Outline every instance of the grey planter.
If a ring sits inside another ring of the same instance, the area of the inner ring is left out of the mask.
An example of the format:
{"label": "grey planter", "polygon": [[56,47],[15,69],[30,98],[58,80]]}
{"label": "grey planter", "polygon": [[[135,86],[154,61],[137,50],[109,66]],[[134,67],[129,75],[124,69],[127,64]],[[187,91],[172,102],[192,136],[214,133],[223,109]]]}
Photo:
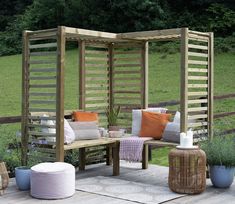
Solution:
{"label": "grey planter", "polygon": [[222,188],[226,188],[231,187],[229,186],[233,183],[234,177],[235,167],[228,167],[216,165],[214,166],[210,166],[210,176],[212,183],[215,187]]}

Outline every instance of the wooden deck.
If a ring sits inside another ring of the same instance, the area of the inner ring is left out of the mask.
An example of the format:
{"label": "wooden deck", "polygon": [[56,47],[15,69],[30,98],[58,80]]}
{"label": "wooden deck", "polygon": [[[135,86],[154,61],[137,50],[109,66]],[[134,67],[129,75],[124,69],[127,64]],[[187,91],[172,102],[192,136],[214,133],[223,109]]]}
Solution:
{"label": "wooden deck", "polygon": [[[43,200],[35,199],[30,196],[28,191],[25,192],[17,190],[14,179],[11,179],[10,185],[6,191],[3,196],[0,196],[0,203],[3,204],[45,204],[87,204],[111,204],[133,204],[137,202],[122,200],[122,199],[105,196],[80,191],[76,191],[76,193],[71,197],[66,199],[58,200]],[[145,170],[140,169],[142,168],[140,163],[135,164],[123,162],[121,162],[120,176],[112,177],[132,181],[138,182],[160,186],[168,186],[167,182],[168,174],[168,169],[169,168],[155,165],[149,165],[149,168]],[[235,181],[229,189],[217,189],[212,186],[210,180],[207,180],[207,187],[205,192],[201,194],[191,196],[189,195],[169,201],[163,203],[170,204],[191,204],[195,203],[206,204],[235,204]],[[76,177],[77,184],[79,183],[79,179],[90,177],[99,176],[112,176],[112,167],[104,164],[88,166],[86,170],[81,172],[77,172]]]}

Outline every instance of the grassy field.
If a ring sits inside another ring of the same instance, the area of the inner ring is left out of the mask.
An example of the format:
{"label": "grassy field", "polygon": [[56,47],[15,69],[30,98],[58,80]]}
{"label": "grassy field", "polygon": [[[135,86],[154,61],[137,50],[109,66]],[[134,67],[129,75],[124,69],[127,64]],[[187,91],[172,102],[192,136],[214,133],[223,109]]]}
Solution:
{"label": "grassy field", "polygon": [[[179,53],[166,55],[161,53],[150,53],[149,60],[150,69],[149,72],[149,103],[155,103],[168,100],[179,99],[180,69],[180,57]],[[21,105],[21,55],[16,55],[12,56],[0,57],[0,88],[1,92],[0,109],[0,117],[5,116],[20,115]],[[223,53],[215,56],[215,95],[219,95],[229,93],[234,93],[235,89],[235,85],[234,81],[235,77],[235,59],[234,54]],[[71,50],[66,53],[66,59],[65,102],[65,109],[74,109],[77,107],[78,95],[77,97],[78,89],[78,82],[77,77],[78,73],[77,62],[78,62],[77,55],[78,54],[76,50]],[[20,124],[14,125],[0,125],[0,151],[7,144],[15,138],[15,132],[20,129]],[[235,101],[230,99],[215,103],[215,112],[220,112],[235,111],[235,106],[234,108]],[[163,159],[163,163],[161,163],[161,154],[165,156],[168,149],[164,149],[153,153],[156,154],[157,161],[153,161],[161,164],[166,165],[166,159]],[[173,107],[177,109],[179,107]]]}

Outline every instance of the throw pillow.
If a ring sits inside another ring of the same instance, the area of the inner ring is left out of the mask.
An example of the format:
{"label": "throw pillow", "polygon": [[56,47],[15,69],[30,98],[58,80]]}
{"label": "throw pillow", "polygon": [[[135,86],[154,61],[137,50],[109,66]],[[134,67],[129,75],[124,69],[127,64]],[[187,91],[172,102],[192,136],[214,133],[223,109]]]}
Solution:
{"label": "throw pillow", "polygon": [[170,118],[170,114],[167,114],[155,113],[143,111],[142,114],[142,119],[140,135],[142,137],[152,137],[155,139],[160,139],[162,138],[162,134],[164,130],[166,125]]}
{"label": "throw pillow", "polygon": [[164,130],[162,138],[163,141],[171,142],[180,143],[180,123],[168,122]]}
{"label": "throw pillow", "polygon": [[64,120],[64,142],[65,144],[69,144],[73,142],[74,140],[75,142],[75,134],[73,130],[69,124],[69,123],[65,118]]}
{"label": "throw pillow", "polygon": [[[142,110],[140,109],[136,109],[132,110],[132,135],[137,136],[139,136],[140,131],[141,127],[142,115]],[[143,109],[144,111],[160,113],[164,113],[168,110],[165,108],[157,107],[159,108],[151,108]]]}
{"label": "throw pillow", "polygon": [[83,122],[94,121],[98,122],[98,114],[93,112],[86,112],[78,111],[74,111],[72,116],[75,121],[79,121]]}
{"label": "throw pillow", "polygon": [[92,139],[96,139],[100,138],[100,133],[97,125],[96,122],[71,122],[69,123],[73,130],[75,134],[75,140],[81,140]]}

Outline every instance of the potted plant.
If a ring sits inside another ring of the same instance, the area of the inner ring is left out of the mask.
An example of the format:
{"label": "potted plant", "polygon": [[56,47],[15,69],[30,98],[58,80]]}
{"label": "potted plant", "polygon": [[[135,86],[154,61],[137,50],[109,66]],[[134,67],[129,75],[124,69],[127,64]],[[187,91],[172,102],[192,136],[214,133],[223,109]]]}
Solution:
{"label": "potted plant", "polygon": [[210,176],[212,183],[215,187],[224,188],[225,188],[229,187],[232,183],[234,179],[235,165],[235,142],[234,137],[228,136],[214,136],[214,138],[210,140],[209,139],[202,142],[200,144],[201,149],[205,151],[207,158],[207,162],[209,166],[209,170]]}
{"label": "potted plant", "polygon": [[118,131],[120,129],[117,125],[117,121],[120,111],[121,107],[120,109],[120,106],[115,107],[117,108],[113,107],[110,107],[112,108],[106,110],[106,115],[108,119],[108,123],[109,131]]}

